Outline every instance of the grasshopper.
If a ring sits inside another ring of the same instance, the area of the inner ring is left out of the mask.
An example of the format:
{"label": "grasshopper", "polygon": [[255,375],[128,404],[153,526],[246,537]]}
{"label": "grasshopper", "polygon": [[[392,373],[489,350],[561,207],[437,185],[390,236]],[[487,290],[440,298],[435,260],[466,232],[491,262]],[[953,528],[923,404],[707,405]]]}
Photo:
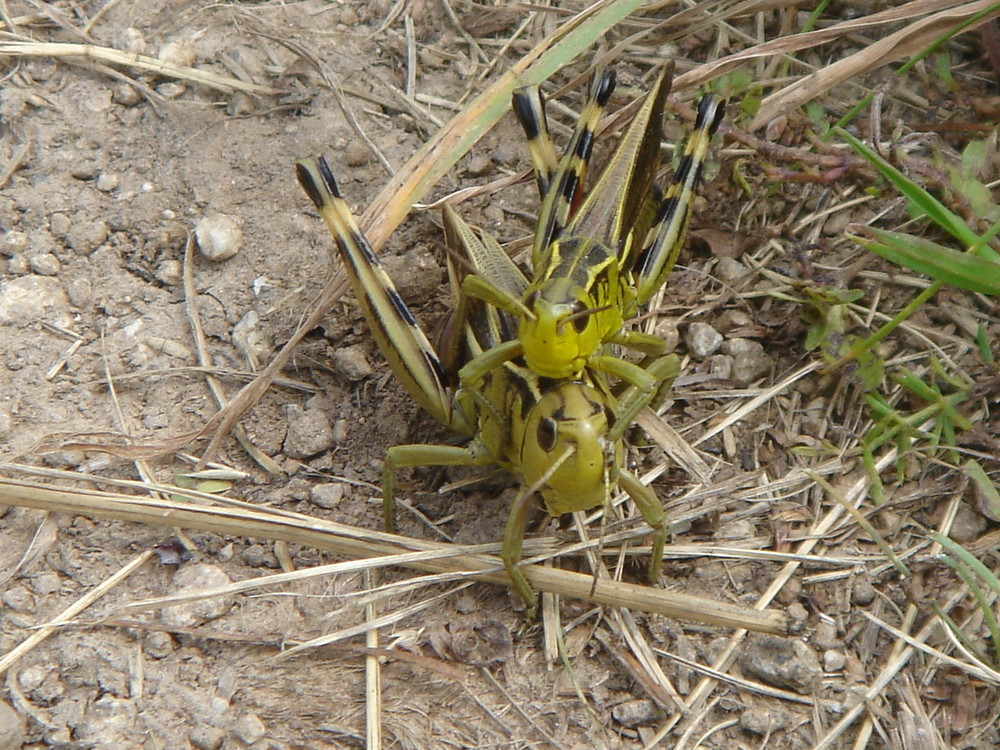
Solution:
{"label": "grasshopper", "polygon": [[[443,361],[420,328],[354,220],[324,159],[315,157],[296,162],[297,178],[328,226],[366,321],[390,368],[414,400],[439,421],[471,440],[466,446],[415,444],[389,447],[383,467],[383,509],[386,527],[394,529],[395,472],[412,466],[497,465],[513,473],[523,485],[515,499],[504,529],[501,557],[514,587],[525,603],[527,618],[535,617],[538,599],[519,566],[525,527],[535,492],[541,495],[546,510],[553,515],[605,505],[616,486],[629,494],[654,532],[649,569],[650,581],[657,581],[667,532],[665,514],[655,494],[622,466],[623,435],[637,412],[650,401],[648,396],[632,386],[616,399],[600,376],[558,380],[541,378],[528,368],[508,361],[484,374],[476,385],[452,390]],[[452,243],[475,271],[516,297],[528,282],[491,237],[479,233],[446,207],[445,220]],[[459,294],[454,302],[460,317],[457,328],[471,357],[505,344],[510,322],[503,311]],[[671,380],[676,371],[676,360],[663,359],[650,365],[659,381]]]}
{"label": "grasshopper", "polygon": [[516,90],[512,106],[527,136],[531,160],[542,202],[532,249],[533,279],[519,297],[481,277],[469,276],[464,283],[464,293],[495,305],[520,319],[518,336],[472,360],[463,370],[462,378],[470,384],[501,363],[521,357],[533,372],[548,378],[578,378],[584,368],[605,372],[647,392],[660,384],[647,368],[604,353],[607,344],[620,344],[653,356],[662,353],[663,342],[651,335],[623,329],[623,323],[663,285],[684,242],[693,199],[711,139],[721,120],[724,102],[710,94],[701,99],[697,121],[664,198],[655,187],[664,105],[671,84],[672,66],[667,66],[657,79],[591,191],[582,199],[583,185],[598,122],[616,83],[612,71],[598,70],[592,80],[589,95],[563,157],[558,162],[547,126],[542,96],[536,85]]}

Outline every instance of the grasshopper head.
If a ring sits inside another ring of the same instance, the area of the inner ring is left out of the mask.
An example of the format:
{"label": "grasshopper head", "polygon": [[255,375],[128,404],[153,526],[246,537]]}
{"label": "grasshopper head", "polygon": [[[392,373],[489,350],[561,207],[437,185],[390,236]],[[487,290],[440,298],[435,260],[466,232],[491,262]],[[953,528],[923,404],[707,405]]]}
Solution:
{"label": "grasshopper head", "polygon": [[544,377],[565,379],[577,376],[583,368],[587,359],[597,351],[603,340],[607,324],[602,313],[607,312],[607,308],[601,308],[586,289],[564,278],[553,278],[546,281],[537,289],[525,296],[525,305],[533,316],[522,318],[519,329],[526,363],[531,370]]}
{"label": "grasshopper head", "polygon": [[539,488],[549,514],[554,516],[567,512],[590,509],[604,503],[617,480],[622,454],[622,441],[609,441],[607,434],[613,422],[613,416],[602,394],[588,385],[578,382],[565,382],[544,394],[529,412],[525,421],[521,447],[521,463],[525,484]]}

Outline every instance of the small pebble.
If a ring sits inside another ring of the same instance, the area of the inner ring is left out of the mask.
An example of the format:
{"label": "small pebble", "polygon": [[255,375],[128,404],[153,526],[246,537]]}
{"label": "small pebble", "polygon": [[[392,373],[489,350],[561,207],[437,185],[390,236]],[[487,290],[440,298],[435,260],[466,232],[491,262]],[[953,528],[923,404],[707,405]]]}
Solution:
{"label": "small pebble", "polygon": [[165,99],[170,100],[176,99],[183,95],[188,88],[183,84],[171,81],[160,84],[156,88],[157,93]]}
{"label": "small pebble", "polygon": [[737,282],[744,278],[747,274],[747,269],[740,261],[729,257],[721,257],[716,264],[714,271],[714,275],[722,281],[728,284],[732,284]]}
{"label": "small pebble", "polygon": [[154,273],[155,278],[165,285],[170,286],[175,286],[181,283],[183,272],[183,266],[180,260],[174,259],[165,259],[157,267]]}
{"label": "small pebble", "polygon": [[171,41],[163,45],[158,52],[157,56],[160,61],[176,66],[187,67],[193,66],[196,60],[196,54],[194,48],[186,41]]}
{"label": "small pebble", "polygon": [[29,275],[7,280],[0,288],[0,324],[10,324],[19,326],[35,324],[40,319],[68,328],[72,326],[69,300],[62,286],[54,278],[35,275]]}
{"label": "small pebble", "polygon": [[506,217],[505,213],[500,205],[491,204],[483,208],[482,212],[488,226],[494,228],[498,228],[504,225]]}
{"label": "small pebble", "polygon": [[374,375],[374,370],[367,358],[364,346],[359,344],[337,349],[332,355],[332,364],[337,371],[351,381],[359,381]]}
{"label": "small pebble", "polygon": [[692,355],[696,359],[701,360],[717,351],[723,343],[723,337],[710,325],[700,322],[693,322],[688,327],[685,341]]}
{"label": "small pebble", "polygon": [[790,716],[784,710],[769,708],[750,708],[742,713],[739,720],[739,727],[758,736],[769,736],[786,727],[790,722]]}
{"label": "small pebble", "polygon": [[310,492],[309,499],[314,505],[324,509],[332,509],[338,506],[344,495],[344,488],[342,484],[338,482],[326,483],[313,486]]}
{"label": "small pebble", "polygon": [[809,613],[801,601],[796,601],[788,606],[786,613],[793,624],[797,626],[806,623],[809,618]]}
{"label": "small pebble", "polygon": [[284,443],[284,452],[286,456],[295,459],[309,458],[332,448],[334,444],[331,424],[325,412],[319,408],[303,409],[296,405],[290,404],[285,407],[285,415],[287,423],[287,432]]}
{"label": "small pebble", "polygon": [[77,255],[84,256],[89,255],[106,241],[109,235],[109,226],[102,220],[97,222],[83,221],[74,222],[67,232],[66,237],[67,244],[72,248]]}
{"label": "small pebble", "polygon": [[723,343],[721,349],[723,353],[733,356],[750,353],[757,354],[763,353],[763,346],[758,342],[751,339],[736,337],[728,340]]}
{"label": "small pebble", "polygon": [[5,606],[16,612],[24,614],[30,614],[35,612],[35,599],[32,593],[22,586],[14,586],[3,593],[2,601]]}
{"label": "small pebble", "polygon": [[59,237],[66,237],[72,226],[72,222],[68,215],[64,213],[55,213],[50,216],[49,223],[49,228],[51,233]]}
{"label": "small pebble", "polygon": [[680,333],[676,324],[673,320],[665,319],[661,319],[656,324],[654,331],[654,335],[661,339],[664,343],[664,353],[667,354],[675,351],[680,341]]}
{"label": "small pebble", "polygon": [[72,166],[70,170],[70,176],[81,181],[88,181],[95,180],[100,171],[99,165],[93,161],[80,161]]}
{"label": "small pebble", "polygon": [[830,216],[824,224],[821,231],[826,236],[838,237],[843,234],[847,226],[855,218],[850,211],[838,211]]}
{"label": "small pebble", "polygon": [[263,737],[266,732],[266,728],[263,722],[256,714],[248,712],[237,719],[233,728],[233,734],[246,745],[250,745]]}
{"label": "small pebble", "polygon": [[137,88],[125,82],[119,82],[114,85],[112,93],[112,101],[124,107],[132,107],[138,104],[142,101],[142,96]]}
{"label": "small pebble", "polygon": [[199,248],[203,256],[210,260],[218,262],[231,258],[241,249],[243,241],[243,234],[237,222],[232,218],[223,214],[210,214],[199,220],[195,228],[195,233]]}
{"label": "small pebble", "polygon": [[12,276],[21,276],[29,273],[29,265],[27,257],[21,255],[10,258],[7,265],[8,273]]}
{"label": "small pebble", "polygon": [[855,605],[864,606],[870,605],[876,595],[874,587],[868,577],[859,577],[855,579],[852,593],[851,600]]}
{"label": "small pebble", "polygon": [[371,159],[372,154],[366,145],[360,142],[353,141],[344,149],[344,155],[345,163],[350,167],[360,167],[368,164]]}
{"label": "small pebble", "polygon": [[119,185],[119,178],[117,174],[113,173],[102,172],[97,176],[96,186],[99,191],[107,193],[117,189]]}
{"label": "small pebble", "polygon": [[[235,602],[235,595],[219,596],[185,602],[162,609],[160,615],[164,623],[171,627],[189,628],[217,618],[229,612]],[[173,582],[177,593],[186,593],[201,592],[215,587],[227,585],[232,582],[228,575],[220,567],[206,563],[196,563],[181,566],[174,576]]]}
{"label": "small pebble", "polygon": [[188,733],[188,739],[192,746],[199,750],[219,750],[222,748],[226,734],[221,728],[205,724],[194,728]]}
{"label": "small pebble", "polygon": [[31,582],[33,591],[36,595],[44,597],[54,594],[60,590],[60,580],[58,574],[53,572],[45,572],[34,577]]}
{"label": "small pebble", "polygon": [[490,173],[493,169],[493,162],[489,157],[483,154],[479,154],[471,158],[466,171],[472,177],[482,177]]}
{"label": "small pebble", "polygon": [[27,693],[31,693],[39,689],[48,677],[52,668],[43,664],[27,665],[17,672],[17,683],[21,690]]}
{"label": "small pebble", "polygon": [[347,420],[343,419],[339,419],[334,423],[333,430],[333,436],[334,444],[339,446],[345,444],[349,436],[349,424]]}
{"label": "small pebble", "polygon": [[651,699],[639,699],[622,702],[612,709],[612,718],[625,728],[634,728],[641,725],[648,725],[659,720],[663,717],[663,713]]}
{"label": "small pebble", "polygon": [[745,670],[766,684],[789,689],[804,695],[812,694],[818,687],[822,679],[822,670],[815,652],[800,640],[770,636],[766,636],[757,639],[746,649],[740,659],[740,663]]}
{"label": "small pebble", "polygon": [[949,537],[959,544],[966,544],[979,538],[986,529],[988,523],[985,517],[976,512],[969,506],[963,503],[959,505],[953,523],[949,530]]}
{"label": "small pebble", "polygon": [[728,333],[739,329],[746,328],[752,325],[751,317],[745,312],[741,310],[724,310],[720,314],[714,321],[716,329],[723,333]]}
{"label": "small pebble", "polygon": [[298,501],[303,501],[308,500],[313,484],[303,477],[292,477],[286,486],[287,495],[292,499]]}
{"label": "small pebble", "polygon": [[6,233],[0,243],[0,253],[12,257],[22,254],[29,247],[29,239],[27,234],[23,232],[15,230],[11,230]]}
{"label": "small pebble", "polygon": [[168,633],[161,631],[150,631],[144,639],[144,652],[154,659],[162,659],[170,655],[174,649],[174,640]]}
{"label": "small pebble", "polygon": [[709,359],[709,374],[714,378],[722,380],[728,380],[732,377],[733,363],[733,358],[724,354],[719,355],[712,355]]}
{"label": "small pebble", "polygon": [[773,363],[770,357],[763,353],[742,353],[734,357],[732,379],[738,385],[749,385],[772,369]]}
{"label": "small pebble", "polygon": [[796,577],[792,577],[780,590],[776,595],[776,599],[781,605],[788,606],[798,601],[801,596],[803,587],[800,579]]}
{"label": "small pebble", "polygon": [[819,649],[827,650],[838,647],[843,645],[838,637],[836,625],[832,623],[824,621],[820,621],[817,625],[811,639],[812,644]]}
{"label": "small pebble", "polygon": [[85,309],[89,308],[93,300],[93,290],[91,281],[88,277],[76,276],[65,282],[65,287],[69,300],[73,307],[80,309]]}
{"label": "small pebble", "polygon": [[249,95],[240,91],[236,91],[231,94],[226,107],[226,114],[231,117],[243,117],[252,114],[256,107],[256,101]]}
{"label": "small pebble", "polygon": [[824,669],[828,672],[838,672],[842,670],[846,663],[846,658],[843,653],[835,650],[826,650],[823,655],[823,659]]}
{"label": "small pebble", "polygon": [[241,554],[241,558],[248,566],[268,568],[274,569],[279,567],[279,563],[276,556],[270,547],[262,544],[252,544],[245,548]]}
{"label": "small pebble", "polygon": [[60,261],[54,254],[48,253],[40,253],[29,257],[29,267],[32,272],[44,276],[55,276],[63,269]]}

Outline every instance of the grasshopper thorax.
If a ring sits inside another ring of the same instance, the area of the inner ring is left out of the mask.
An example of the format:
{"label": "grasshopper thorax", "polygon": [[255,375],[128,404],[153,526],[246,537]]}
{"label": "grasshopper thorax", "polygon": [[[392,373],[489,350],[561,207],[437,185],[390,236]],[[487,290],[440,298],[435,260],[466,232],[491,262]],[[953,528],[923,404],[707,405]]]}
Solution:
{"label": "grasshopper thorax", "polygon": [[525,485],[539,488],[548,513],[554,516],[573,511],[590,509],[606,502],[611,488],[616,484],[622,456],[622,442],[607,438],[614,419],[602,394],[592,387],[581,382],[562,382],[540,398],[526,416],[520,448],[520,463]]}

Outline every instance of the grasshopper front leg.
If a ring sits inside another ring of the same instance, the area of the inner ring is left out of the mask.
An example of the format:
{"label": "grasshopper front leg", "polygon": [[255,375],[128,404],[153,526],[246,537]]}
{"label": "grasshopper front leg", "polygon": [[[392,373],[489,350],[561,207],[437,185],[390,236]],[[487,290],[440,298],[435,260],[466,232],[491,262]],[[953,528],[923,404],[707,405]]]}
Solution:
{"label": "grasshopper front leg", "polygon": [[631,498],[636,504],[645,521],[654,531],[652,546],[649,562],[648,577],[650,583],[655,584],[659,582],[663,553],[668,532],[668,527],[664,510],[654,492],[648,487],[642,484],[637,477],[626,470],[621,469],[618,479],[619,485]]}

